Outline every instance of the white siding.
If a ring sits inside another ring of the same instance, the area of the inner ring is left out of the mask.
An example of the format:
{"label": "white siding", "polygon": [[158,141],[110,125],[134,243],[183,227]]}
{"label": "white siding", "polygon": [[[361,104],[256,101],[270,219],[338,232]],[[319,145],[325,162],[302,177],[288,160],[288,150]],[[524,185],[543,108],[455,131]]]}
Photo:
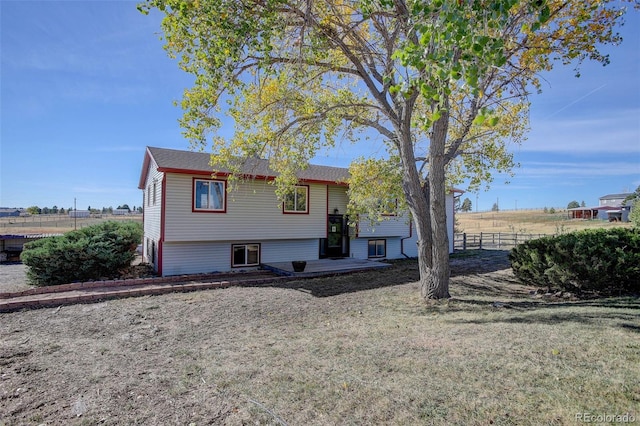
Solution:
{"label": "white siding", "polygon": [[328,214],[334,214],[335,209],[338,209],[338,213],[343,215],[346,214],[348,200],[347,193],[347,186],[328,186]]}
{"label": "white siding", "polygon": [[446,201],[446,219],[447,231],[449,246],[449,253],[453,253],[454,249],[454,226],[455,218],[454,199],[453,194],[447,194]]}
{"label": "white siding", "polygon": [[296,260],[317,260],[319,257],[319,239],[302,239],[300,240],[273,240],[263,242],[261,246],[261,263],[282,262]]}
{"label": "white siding", "polygon": [[167,187],[165,226],[165,240],[177,242],[182,241],[221,241],[320,238],[326,236],[326,185],[309,184],[309,214],[283,214],[282,203],[278,202],[273,186],[264,181],[255,181],[239,184],[237,190],[227,194],[226,213],[205,213],[192,211],[193,176],[187,175],[167,174]]}
{"label": "white siding", "polygon": [[280,262],[295,260],[313,260],[318,259],[319,241],[315,239],[303,239],[301,240],[273,240],[269,241],[251,240],[245,241],[241,240],[217,242],[171,242],[163,244],[163,275],[178,275],[215,272],[240,271],[244,269],[256,269],[255,267],[239,268],[231,268],[232,244],[259,243],[261,247],[260,253],[261,263]]}
{"label": "white siding", "polygon": [[230,270],[231,260],[231,245],[217,242],[165,243],[163,245],[163,275],[175,275],[216,272],[221,272]]}
{"label": "white siding", "polygon": [[373,239],[378,240],[386,240],[386,257],[382,258],[374,258],[374,260],[393,259],[406,258],[401,252],[401,238],[395,237],[372,237],[368,238],[358,238],[351,240],[350,251],[352,257],[362,259],[368,259],[368,241]]}
{"label": "white siding", "polygon": [[[151,263],[153,259],[157,259],[157,249],[159,241],[161,237],[161,227],[162,193],[161,193],[164,174],[157,171],[157,164],[151,159],[149,166],[149,170],[145,184],[143,200],[144,200],[144,232],[145,240],[143,244],[143,255],[147,262]],[[152,245],[146,243],[153,240],[156,253],[149,253],[149,249]],[[153,191],[155,187],[155,194]]]}
{"label": "white siding", "polygon": [[405,255],[409,257],[418,257],[417,242],[417,238],[415,230],[415,227],[412,228],[411,236],[402,240],[402,244],[403,250]]}
{"label": "white siding", "polygon": [[[359,229],[358,238],[353,239],[351,243],[351,256],[359,258],[367,258],[367,241],[370,239],[387,239],[387,258],[391,259],[405,257],[404,255],[411,257],[417,257],[417,239],[414,223],[410,229],[409,223],[406,222],[406,216],[400,216],[398,217],[391,217],[382,223],[371,228],[367,221],[361,219]],[[448,194],[446,199],[447,231],[449,242],[449,252],[453,253],[454,213],[454,198],[452,194]],[[392,238],[398,234],[400,238]]]}
{"label": "white siding", "polygon": [[366,217],[361,217],[358,226],[358,237],[367,237],[378,238],[394,236],[405,237],[409,236],[409,222],[408,215],[403,215],[399,216],[390,216],[384,217],[382,223],[371,225],[369,221]]}

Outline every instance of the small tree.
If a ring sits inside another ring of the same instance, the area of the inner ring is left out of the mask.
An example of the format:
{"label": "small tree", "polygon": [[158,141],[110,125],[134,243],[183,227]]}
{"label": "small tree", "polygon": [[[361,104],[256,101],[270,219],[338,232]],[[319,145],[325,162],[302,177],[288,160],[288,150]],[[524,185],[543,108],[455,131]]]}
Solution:
{"label": "small tree", "polygon": [[41,210],[38,206],[32,206],[27,208],[27,212],[32,215],[35,215],[40,214]]}
{"label": "small tree", "polygon": [[461,210],[461,211],[466,212],[470,212],[472,209],[472,203],[470,199],[469,198],[465,198],[462,203]]}
{"label": "small tree", "polygon": [[569,202],[567,206],[567,209],[577,208],[580,207],[580,206],[578,202],[574,200],[574,201]]}
{"label": "small tree", "polygon": [[622,204],[624,206],[629,205],[633,205],[636,200],[640,198],[640,186],[638,186],[634,192],[627,196],[624,200]]}
{"label": "small tree", "polygon": [[580,205],[580,207],[586,207],[586,204],[584,200],[583,200]]}
{"label": "small tree", "polygon": [[632,223],[636,228],[640,228],[640,197],[633,202],[633,203],[631,207],[631,211],[629,217],[629,218]]}

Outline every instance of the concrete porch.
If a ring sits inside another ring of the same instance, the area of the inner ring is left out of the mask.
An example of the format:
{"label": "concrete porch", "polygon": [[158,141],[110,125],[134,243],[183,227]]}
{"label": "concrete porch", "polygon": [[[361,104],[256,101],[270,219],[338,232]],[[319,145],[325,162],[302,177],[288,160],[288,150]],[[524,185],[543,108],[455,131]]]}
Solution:
{"label": "concrete porch", "polygon": [[262,268],[273,272],[279,275],[301,277],[311,277],[336,274],[354,272],[365,270],[386,268],[392,265],[378,261],[374,261],[361,259],[347,258],[326,258],[328,259],[308,260],[304,272],[294,272],[291,262],[277,262],[265,264],[261,264]]}

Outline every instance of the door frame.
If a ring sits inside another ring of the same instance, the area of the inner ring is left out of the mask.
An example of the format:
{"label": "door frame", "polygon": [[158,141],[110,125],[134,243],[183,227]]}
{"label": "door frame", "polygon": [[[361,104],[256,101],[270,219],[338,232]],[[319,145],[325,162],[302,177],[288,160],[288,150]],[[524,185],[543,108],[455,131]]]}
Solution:
{"label": "door frame", "polygon": [[[327,237],[320,239],[319,258],[349,257],[349,251],[350,244],[349,233],[348,218],[346,215],[334,214],[329,214],[327,217]],[[329,236],[332,224],[339,224],[341,225],[340,236],[340,246],[329,247]]]}

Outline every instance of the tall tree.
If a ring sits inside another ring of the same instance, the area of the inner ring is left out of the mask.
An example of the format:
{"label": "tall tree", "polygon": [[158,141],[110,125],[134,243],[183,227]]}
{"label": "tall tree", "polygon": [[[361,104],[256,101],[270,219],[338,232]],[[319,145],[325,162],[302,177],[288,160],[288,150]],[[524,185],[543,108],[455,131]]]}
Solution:
{"label": "tall tree", "polygon": [[580,205],[577,201],[573,200],[574,201],[569,202],[567,206],[567,209],[576,208],[580,207]]}
{"label": "tall tree", "polygon": [[[615,0],[566,1],[558,0],[149,0],[138,7],[145,13],[156,7],[165,14],[162,25],[168,54],[179,58],[180,68],[195,75],[195,85],[184,92],[182,126],[195,148],[213,144],[212,164],[238,171],[243,158],[254,156],[269,158],[272,169],[278,173],[277,192],[282,198],[296,180],[296,173],[321,149],[331,149],[340,140],[366,143],[375,132],[385,140],[389,153],[384,159],[362,159],[354,161],[350,186],[351,209],[368,213],[373,219],[388,200],[370,201],[381,195],[380,185],[394,189],[385,198],[398,198],[410,212],[417,228],[421,293],[426,298],[448,298],[449,270],[445,204],[448,170],[451,184],[467,180],[473,189],[491,179],[491,170],[509,171],[514,165],[507,142],[521,143],[526,131],[530,91],[540,90],[539,73],[551,69],[555,61],[578,66],[585,58],[607,63],[609,58],[598,51],[598,45],[621,41],[613,31],[624,13]],[[235,134],[228,142],[215,135],[225,113],[234,120]]]}
{"label": "tall tree", "polygon": [[464,199],[461,206],[461,211],[466,212],[470,212],[472,209],[472,203],[471,201],[468,197]]}

